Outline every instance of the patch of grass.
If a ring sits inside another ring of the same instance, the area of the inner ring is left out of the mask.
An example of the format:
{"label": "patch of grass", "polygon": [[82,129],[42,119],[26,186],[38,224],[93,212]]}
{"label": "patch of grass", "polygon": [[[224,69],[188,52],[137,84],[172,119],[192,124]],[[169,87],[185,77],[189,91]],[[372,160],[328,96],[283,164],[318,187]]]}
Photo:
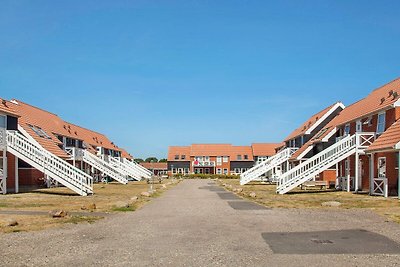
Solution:
{"label": "patch of grass", "polygon": [[0,203],[0,208],[4,208],[10,206],[6,203]]}
{"label": "patch of grass", "polygon": [[111,210],[118,212],[128,212],[135,211],[136,209],[136,207],[132,206],[128,206],[130,207],[115,207]]}
{"label": "patch of grass", "polygon": [[[392,220],[400,223],[400,201],[397,199],[372,196],[361,194],[356,194],[340,191],[336,191],[332,190],[328,191],[312,190],[307,191],[296,189],[285,195],[280,195],[276,193],[276,186],[272,184],[264,184],[259,182],[255,182],[242,186],[240,186],[239,181],[235,179],[219,179],[218,181],[221,185],[226,184],[225,188],[232,191],[237,188],[241,188],[243,191],[237,195],[271,208],[302,209],[332,209],[332,207],[321,206],[323,202],[333,201],[337,201],[341,203],[340,209],[369,209]],[[252,198],[248,195],[252,192],[256,192],[256,198]]]}

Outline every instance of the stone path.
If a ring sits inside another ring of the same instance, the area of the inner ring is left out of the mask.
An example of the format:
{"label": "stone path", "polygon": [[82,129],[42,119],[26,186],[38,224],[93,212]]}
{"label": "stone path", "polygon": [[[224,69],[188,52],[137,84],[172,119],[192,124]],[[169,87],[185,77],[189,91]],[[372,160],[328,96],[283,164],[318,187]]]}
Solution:
{"label": "stone path", "polygon": [[103,220],[91,225],[74,225],[63,228],[30,233],[13,233],[0,236],[0,266],[90,266],[94,265],[107,266],[323,266],[397,266],[400,261],[400,226],[394,223],[386,222],[383,218],[365,210],[296,210],[268,209],[236,197],[213,184],[208,180],[186,180],[136,212],[110,216]]}

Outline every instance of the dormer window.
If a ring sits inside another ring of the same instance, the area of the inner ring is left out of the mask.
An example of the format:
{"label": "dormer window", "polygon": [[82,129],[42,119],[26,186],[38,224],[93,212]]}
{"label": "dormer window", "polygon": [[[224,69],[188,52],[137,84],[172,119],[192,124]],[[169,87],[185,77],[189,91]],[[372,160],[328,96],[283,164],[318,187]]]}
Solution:
{"label": "dormer window", "polygon": [[237,155],[237,160],[242,160],[242,156],[241,155]]}
{"label": "dormer window", "polygon": [[186,159],[186,155],[181,155],[181,160],[185,160]]}
{"label": "dormer window", "polygon": [[179,160],[179,155],[175,155],[174,159],[177,160]]}
{"label": "dormer window", "polygon": [[244,159],[247,160],[248,160],[248,155],[244,155]]}

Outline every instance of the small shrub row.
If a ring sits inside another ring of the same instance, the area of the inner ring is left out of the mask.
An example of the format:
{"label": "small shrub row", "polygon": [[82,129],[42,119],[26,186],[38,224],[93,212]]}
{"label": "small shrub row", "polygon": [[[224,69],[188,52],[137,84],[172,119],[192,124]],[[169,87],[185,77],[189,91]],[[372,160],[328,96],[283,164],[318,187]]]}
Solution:
{"label": "small shrub row", "polygon": [[238,175],[232,175],[214,174],[177,174],[173,175],[174,178],[193,179],[238,179],[241,177]]}

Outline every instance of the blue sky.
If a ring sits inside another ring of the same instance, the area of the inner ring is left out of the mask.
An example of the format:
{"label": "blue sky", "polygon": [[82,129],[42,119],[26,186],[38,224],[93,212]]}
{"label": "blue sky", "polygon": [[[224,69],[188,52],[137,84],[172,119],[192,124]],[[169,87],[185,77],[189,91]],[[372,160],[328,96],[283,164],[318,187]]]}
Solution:
{"label": "blue sky", "polygon": [[168,145],[187,145],[193,143],[230,143],[238,145],[247,145],[253,142],[279,142],[311,115],[339,100],[349,104],[365,96],[373,89],[399,77],[400,56],[400,1],[190,1],[12,1],[4,0],[0,2],[0,97],[8,99],[15,98],[50,111],[69,121],[104,133],[111,139],[137,157],[157,156],[166,157]]}

